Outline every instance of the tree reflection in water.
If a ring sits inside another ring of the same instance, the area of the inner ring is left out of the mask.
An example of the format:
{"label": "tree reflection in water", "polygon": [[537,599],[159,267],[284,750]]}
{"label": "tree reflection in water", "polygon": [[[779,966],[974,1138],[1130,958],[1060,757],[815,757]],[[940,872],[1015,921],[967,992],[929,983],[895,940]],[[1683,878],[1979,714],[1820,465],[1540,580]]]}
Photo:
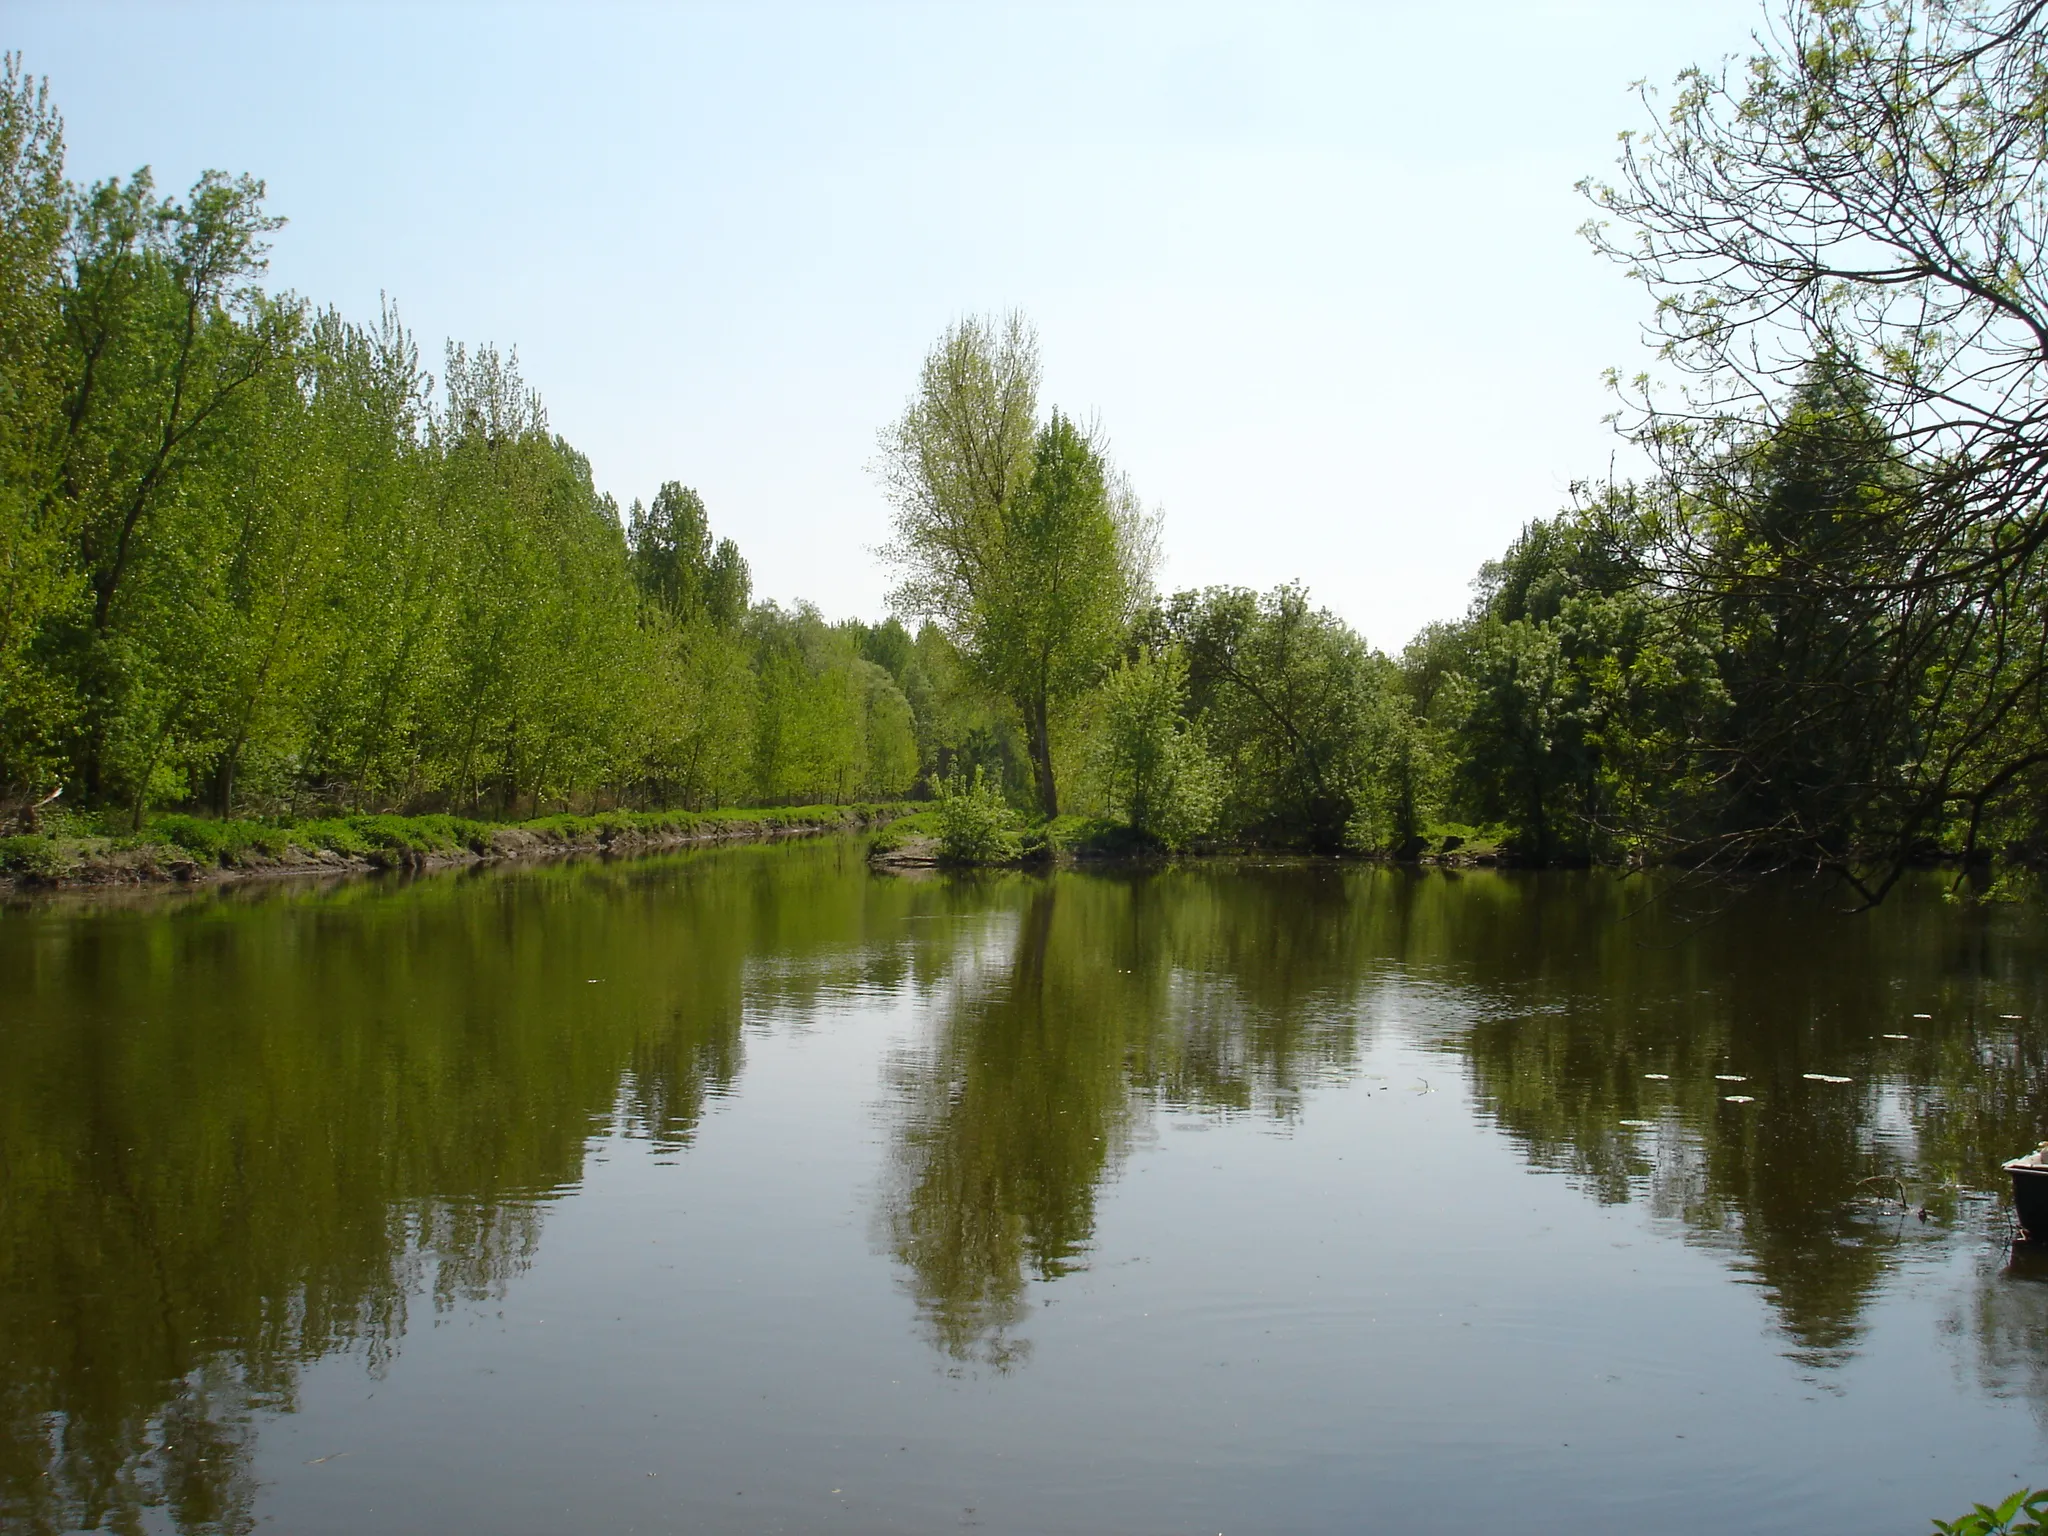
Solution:
{"label": "tree reflection in water", "polygon": [[[416,1298],[439,1310],[499,1296],[533,1256],[549,1200],[581,1179],[588,1138],[610,1126],[675,1147],[691,1141],[708,1097],[732,1083],[742,1063],[742,998],[800,1009],[889,949],[868,942],[873,925],[895,930],[903,894],[866,878],[856,849],[747,849],[619,866],[586,865],[302,892],[247,888],[127,910],[21,909],[0,923],[0,972],[13,980],[0,1024],[0,1528],[140,1530],[143,1510],[164,1509],[180,1530],[247,1531],[253,1521],[250,1414],[291,1408],[304,1365],[350,1350],[380,1371],[398,1350]],[[778,954],[854,956],[853,965],[775,967]]]}
{"label": "tree reflection in water", "polygon": [[883,1220],[933,1343],[953,1359],[1011,1369],[1029,1352],[1018,1332],[1030,1280],[1050,1281],[1081,1263],[1093,1234],[1095,1195],[1159,1104],[1291,1118],[1306,1086],[1353,1070],[1379,993],[1434,996],[1432,1044],[1465,1065],[1479,1111],[1513,1139],[1533,1166],[1563,1172],[1599,1202],[1641,1202],[1749,1278],[1770,1300],[1796,1361],[1824,1369],[1852,1351],[1869,1301],[1904,1244],[1941,1241],[1959,1220],[1999,1231],[1997,1162],[2042,1136],[2026,1086],[2045,1079],[2042,983],[2027,958],[2037,923],[2030,912],[1958,910],[1926,881],[1874,912],[1850,914],[1832,887],[1779,884],[1741,894],[1602,875],[1448,874],[1327,865],[1197,865],[1145,876],[1074,875],[988,887],[1001,913],[933,989],[931,1042],[895,1063],[900,1122]]}
{"label": "tree reflection in water", "polygon": [[[887,1063],[889,1142],[876,1234],[900,1268],[924,1334],[950,1363],[1007,1372],[1025,1360],[1028,1295],[1089,1262],[1101,1194],[1163,1109],[1284,1126],[1317,1113],[1316,1088],[1356,1074],[1378,1028],[1440,1052],[1467,1075],[1476,1112],[1537,1168],[1562,1172],[1594,1201],[1638,1203],[1762,1288],[1797,1359],[1822,1370],[1854,1349],[1873,1296],[1910,1245],[2001,1235],[1998,1162],[2043,1137],[2034,1087],[2048,1078],[2039,917],[2026,909],[1960,910],[1925,882],[1854,918],[1825,890],[1772,885],[1733,899],[1602,875],[1449,874],[1333,864],[1205,863],[1154,871],[906,881],[871,876],[852,844],[290,892],[239,891],[128,910],[24,909],[0,928],[0,1356],[0,1526],[247,1531],[255,1520],[253,1416],[290,1407],[310,1361],[351,1351],[381,1371],[400,1347],[414,1305],[443,1310],[501,1295],[534,1255],[550,1200],[578,1183],[595,1132],[689,1147],[710,1101],[738,1083],[748,1018],[796,1020],[860,995],[914,1000],[925,1027]],[[1990,1390],[2027,1393],[2048,1418],[2038,1274],[1990,1267],[1952,1327]]]}
{"label": "tree reflection in water", "polygon": [[[1751,1276],[1770,1298],[1798,1359],[1821,1367],[1853,1346],[1865,1306],[1901,1243],[1931,1239],[1984,1206],[1958,1196],[1997,1192],[1999,1161],[2041,1137],[2023,1085],[2042,1081],[2044,1033],[2000,1013],[2039,1016],[2041,981],[2025,958],[2036,921],[2030,913],[1958,911],[1925,882],[1874,912],[1847,914],[1831,887],[1769,886],[1737,898],[1609,878],[1530,877],[1497,881],[1508,917],[1490,942],[1463,944],[1462,970],[1486,1001],[1479,1022],[1443,1042],[1468,1060],[1477,1099],[1537,1165],[1566,1171],[1598,1200],[1644,1200]],[[1739,1076],[1750,1104],[1730,1103],[1717,1074]],[[1847,1084],[1813,1081],[1811,1073],[1850,1078]],[[1924,1207],[1936,1225],[1904,1217]],[[1655,1134],[1622,1124],[1654,1120]]]}
{"label": "tree reflection in water", "polygon": [[1096,1195],[1159,1103],[1219,1114],[1294,1115],[1308,1080],[1350,1070],[1360,1051],[1357,1001],[1374,977],[1360,925],[1377,921],[1374,903],[1350,901],[1347,879],[1331,865],[1276,868],[994,881],[987,888],[1001,917],[956,951],[956,968],[932,989],[930,1041],[892,1063],[899,1122],[881,1219],[932,1342],[954,1360],[1009,1371],[1030,1355],[1019,1332],[1029,1281],[1052,1281],[1081,1265],[1094,1234]]}

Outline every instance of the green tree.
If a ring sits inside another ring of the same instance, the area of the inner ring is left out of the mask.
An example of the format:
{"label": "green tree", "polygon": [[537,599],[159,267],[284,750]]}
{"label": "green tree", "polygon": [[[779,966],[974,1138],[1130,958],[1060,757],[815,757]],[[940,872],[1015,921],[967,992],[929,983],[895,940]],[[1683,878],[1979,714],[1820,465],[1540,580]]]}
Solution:
{"label": "green tree", "polygon": [[808,604],[791,613],[773,604],[761,604],[749,615],[757,693],[752,766],[755,797],[764,803],[893,798],[909,790],[919,765],[911,707],[885,669],[861,657],[849,629],[830,625]]}
{"label": "green tree", "polygon": [[1634,552],[1644,508],[1635,492],[1611,490],[1570,513],[1529,524],[1502,558],[1482,567],[1475,603],[1465,622],[1421,637],[1406,659],[1408,697],[1428,699],[1428,719],[1451,750],[1450,800],[1466,819],[1505,826],[1518,856],[1538,862],[1657,858],[1701,848],[1713,830],[1718,788],[1703,750],[1720,730],[1719,632],[1703,610],[1671,600],[1644,577]]}
{"label": "green tree", "polygon": [[[1748,843],[1761,856],[1877,870],[1865,893],[1876,898],[1953,817],[1966,820],[1966,848],[2003,801],[2039,789],[2048,656],[2040,614],[2048,579],[2048,510],[2038,471],[2048,373],[2048,36],[2037,0],[1786,0],[1759,53],[1738,70],[1692,68],[1646,133],[1626,136],[1616,183],[1586,185],[1603,221],[1588,226],[1593,241],[1647,286],[1666,364],[1687,384],[1682,392],[1629,388],[1630,428],[1680,496],[1719,507],[1748,488],[1768,516],[1771,478],[1806,496],[1805,534],[1834,530],[1820,548],[1795,540],[1769,574],[1786,601],[1835,619],[1829,631],[1796,639],[1802,685],[1763,711],[1792,782],[1768,789],[1750,772]],[[1710,604],[1726,567],[1716,519],[1676,519],[1652,551],[1667,587]],[[1804,743],[1840,743],[1860,716],[1880,739],[1867,758],[1796,764]],[[1845,408],[1815,410],[1818,382]]]}
{"label": "green tree", "polygon": [[1859,845],[1911,835],[1917,809],[1906,767],[1924,749],[1911,701],[1922,694],[1939,635],[1920,630],[1893,597],[1908,548],[1901,534],[1914,485],[1868,405],[1868,390],[1856,373],[1824,357],[1794,390],[1783,417],[1754,449],[1736,455],[1739,472],[1693,515],[1706,526],[1701,568],[1715,589],[1730,710],[1709,745],[1729,786],[1721,820],[1747,851],[1762,842],[1846,858]]}
{"label": "green tree", "polygon": [[730,537],[713,541],[704,504],[697,491],[672,481],[664,483],[648,509],[634,502],[628,519],[628,538],[633,575],[641,590],[681,623],[701,618],[718,627],[729,627],[740,619],[747,609],[751,587],[750,571]]}
{"label": "green tree", "polygon": [[1094,775],[1099,795],[1111,814],[1121,817],[1138,834],[1173,849],[1207,833],[1216,821],[1222,788],[1215,764],[1206,751],[1198,728],[1184,718],[1187,666],[1177,649],[1159,653],[1142,646],[1136,655],[1119,664],[1103,682],[1094,739]]}
{"label": "green tree", "polygon": [[895,539],[885,552],[901,578],[891,600],[899,611],[939,622],[978,681],[1016,710],[1027,740],[1039,808],[1050,817],[1060,809],[1052,739],[1060,712],[1102,676],[1148,587],[1153,557],[1152,527],[1092,436],[1056,410],[1042,426],[1035,419],[1039,366],[1036,337],[1014,313],[999,323],[969,319],[949,329],[926,359],[918,393],[900,421],[882,435],[882,475],[896,509]]}
{"label": "green tree", "polygon": [[1392,678],[1359,636],[1328,610],[1313,608],[1304,589],[1290,584],[1263,595],[1235,587],[1179,593],[1142,627],[1186,655],[1190,710],[1222,767],[1225,787],[1221,824],[1236,836],[1331,851],[1345,847]]}
{"label": "green tree", "polygon": [[1443,803],[1446,760],[1442,735],[1418,709],[1405,688],[1400,664],[1376,653],[1369,662],[1376,681],[1371,689],[1351,815],[1345,831],[1345,844],[1356,851],[1388,853],[1409,860],[1426,850],[1429,829],[1440,817]]}
{"label": "green tree", "polygon": [[302,321],[296,305],[271,300],[253,285],[266,260],[265,236],[282,222],[262,212],[262,183],[208,172],[183,203],[159,198],[146,169],[128,180],[102,182],[72,201],[59,368],[60,400],[52,421],[46,497],[75,531],[77,566],[88,588],[86,608],[67,636],[54,636],[85,703],[82,736],[72,750],[87,791],[146,799],[159,766],[182,755],[197,702],[193,680],[169,653],[188,633],[180,600],[193,528],[215,510],[189,491],[186,480],[235,429],[239,407],[265,376],[288,364]]}
{"label": "green tree", "polygon": [[66,678],[51,669],[36,647],[46,625],[75,606],[83,588],[75,566],[67,557],[68,507],[47,495],[49,431],[61,382],[58,368],[63,246],[68,227],[61,120],[48,97],[47,83],[25,76],[18,53],[0,60],[0,795],[13,788],[43,790],[61,777],[61,735],[77,702]]}
{"label": "green tree", "polygon": [[421,367],[417,345],[388,305],[375,328],[357,327],[330,312],[315,320],[304,377],[309,408],[317,424],[322,503],[337,522],[340,549],[326,597],[322,672],[307,703],[307,744],[301,769],[307,788],[355,808],[414,802],[439,784],[427,754],[428,728],[450,686],[455,529],[440,489],[441,458],[427,440],[432,382]]}
{"label": "green tree", "polygon": [[184,200],[159,197],[147,170],[81,190],[64,182],[61,124],[44,91],[10,55],[0,73],[0,815],[64,786],[88,807],[254,810],[598,807],[621,800],[699,806],[736,799],[893,797],[966,755],[1014,779],[1016,732],[969,695],[966,667],[942,636],[912,645],[900,627],[875,654],[810,611],[753,622],[747,566],[731,540],[713,540],[700,497],[675,481],[623,521],[574,447],[552,432],[513,355],[451,346],[440,399],[390,306],[367,328],[262,291],[267,239],[281,222],[263,210],[261,182],[207,172]]}

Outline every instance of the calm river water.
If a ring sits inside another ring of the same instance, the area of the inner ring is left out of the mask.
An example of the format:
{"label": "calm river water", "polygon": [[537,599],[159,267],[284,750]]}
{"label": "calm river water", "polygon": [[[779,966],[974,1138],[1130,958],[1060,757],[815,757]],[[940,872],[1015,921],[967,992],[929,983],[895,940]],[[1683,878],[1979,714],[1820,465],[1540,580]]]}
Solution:
{"label": "calm river water", "polygon": [[1826,888],[1771,887],[1737,899],[1617,878],[1248,863],[1137,873],[914,879],[869,874],[854,842],[304,888],[251,887],[133,901],[21,903],[0,914],[0,1526],[9,1531],[1118,1533],[1441,1531],[1910,1533],[2048,1471],[2048,1271],[2014,1258],[1999,1163],[2048,1135],[2048,926],[2034,910],[1960,910],[1928,879],[1858,917]]}

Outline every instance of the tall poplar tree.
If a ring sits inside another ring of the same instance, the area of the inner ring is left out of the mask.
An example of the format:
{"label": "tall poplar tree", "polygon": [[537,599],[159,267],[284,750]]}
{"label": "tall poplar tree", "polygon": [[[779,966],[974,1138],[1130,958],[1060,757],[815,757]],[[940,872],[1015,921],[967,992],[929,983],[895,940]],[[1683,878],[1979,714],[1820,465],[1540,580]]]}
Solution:
{"label": "tall poplar tree", "polygon": [[1093,435],[1056,410],[1042,425],[1035,419],[1039,363],[1036,335],[1014,311],[999,321],[969,318],[949,328],[927,357],[918,392],[900,420],[882,434],[884,482],[896,506],[895,539],[885,552],[901,578],[891,600],[906,615],[934,619],[954,642],[976,680],[1015,709],[1026,735],[1039,807],[1049,817],[1060,810],[1051,737],[1061,709],[1101,678],[1148,589],[1153,559],[1153,528],[1126,484],[1112,469]]}

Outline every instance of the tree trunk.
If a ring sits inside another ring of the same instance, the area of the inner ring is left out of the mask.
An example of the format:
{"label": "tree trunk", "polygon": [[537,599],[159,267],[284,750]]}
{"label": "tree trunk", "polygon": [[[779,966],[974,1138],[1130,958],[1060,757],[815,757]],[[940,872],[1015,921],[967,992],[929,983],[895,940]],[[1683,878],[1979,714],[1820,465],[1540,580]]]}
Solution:
{"label": "tree trunk", "polygon": [[1027,733],[1036,789],[1042,813],[1049,819],[1059,815],[1057,793],[1049,739],[1049,701],[1041,698],[1030,701],[1025,712]]}
{"label": "tree trunk", "polygon": [[224,753],[216,771],[215,792],[214,796],[216,813],[223,820],[230,819],[239,755],[243,745],[238,740]]}

